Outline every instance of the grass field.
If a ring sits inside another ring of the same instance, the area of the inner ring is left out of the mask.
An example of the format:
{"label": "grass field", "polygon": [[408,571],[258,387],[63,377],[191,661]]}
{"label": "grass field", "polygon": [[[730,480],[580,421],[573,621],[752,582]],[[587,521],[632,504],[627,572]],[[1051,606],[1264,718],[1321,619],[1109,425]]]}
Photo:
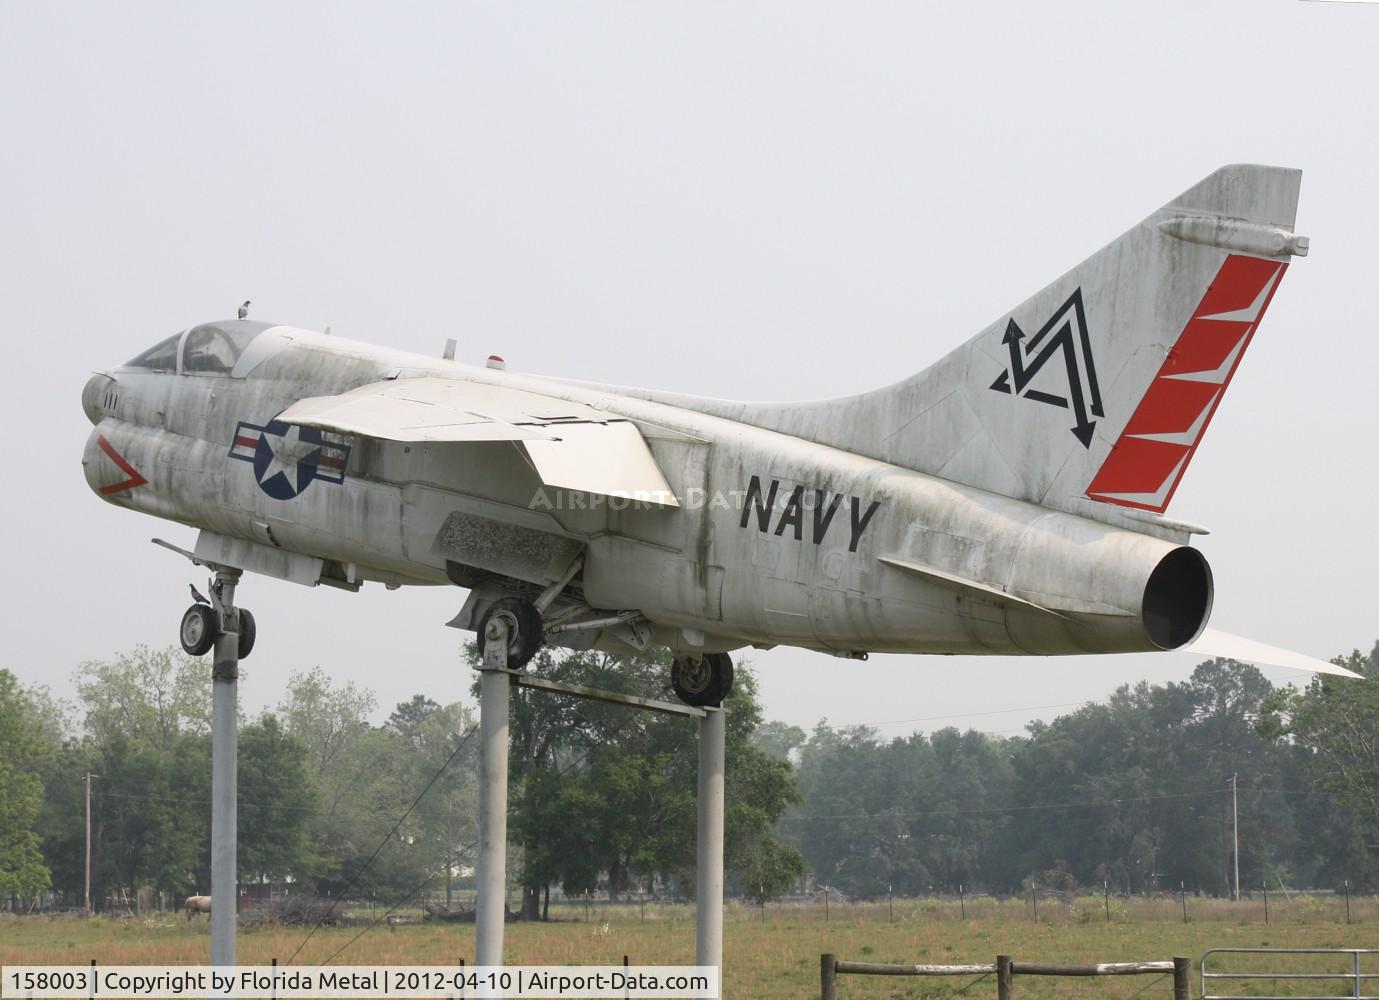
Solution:
{"label": "grass field", "polygon": [[[1099,897],[1068,903],[1041,902],[1037,924],[1027,901],[968,901],[965,920],[956,902],[895,901],[893,922],[888,904],[830,905],[826,921],[823,906],[774,905],[767,910],[730,906],[725,925],[724,996],[731,998],[818,997],[819,954],[829,951],[844,959],[894,963],[987,963],[1000,953],[1025,961],[1084,963],[1163,960],[1179,955],[1196,959],[1209,947],[1379,947],[1379,902],[1353,900],[1351,925],[1346,925],[1338,899],[1295,896],[1290,903],[1270,901],[1271,925],[1264,925],[1262,903],[1188,900],[1189,922],[1184,924],[1178,900],[1112,902],[1109,922]],[[621,964],[625,953],[633,964],[692,964],[694,956],[693,907],[648,905],[644,922],[638,905],[595,906],[587,923],[581,907],[572,907],[548,924],[509,924],[506,954],[511,964]],[[0,961],[4,964],[84,964],[93,958],[103,964],[200,964],[208,961],[209,933],[204,917],[190,926],[178,915],[142,918],[11,918],[0,921]],[[454,964],[473,955],[472,924],[377,926],[350,943],[366,924],[318,930],[296,957],[293,964]],[[1016,980],[1016,997],[1171,997],[1170,980],[1151,977]],[[839,997],[995,997],[991,977],[958,994],[972,979],[845,977],[840,980]],[[305,928],[265,927],[241,932],[237,958],[243,964],[285,963],[306,937]]]}

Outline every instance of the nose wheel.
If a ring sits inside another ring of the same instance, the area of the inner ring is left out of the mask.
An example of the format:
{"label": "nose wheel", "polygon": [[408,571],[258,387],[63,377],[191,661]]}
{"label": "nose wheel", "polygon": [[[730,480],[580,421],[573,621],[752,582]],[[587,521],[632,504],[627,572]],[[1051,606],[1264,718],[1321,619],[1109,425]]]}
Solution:
{"label": "nose wheel", "polygon": [[[179,627],[179,639],[184,651],[193,656],[200,657],[211,651],[222,630],[220,624],[220,613],[208,603],[195,603],[185,611]],[[239,625],[237,658],[241,660],[249,656],[254,647],[256,639],[256,622],[251,612],[243,607],[236,610]]]}
{"label": "nose wheel", "polygon": [[190,655],[199,657],[210,651],[219,633],[218,615],[209,605],[193,604],[184,613],[179,629],[179,637],[183,650]]}
{"label": "nose wheel", "polygon": [[733,679],[733,666],[730,656],[724,652],[694,656],[677,656],[673,659],[671,673],[672,688],[679,699],[692,707],[718,707],[731,690]]}

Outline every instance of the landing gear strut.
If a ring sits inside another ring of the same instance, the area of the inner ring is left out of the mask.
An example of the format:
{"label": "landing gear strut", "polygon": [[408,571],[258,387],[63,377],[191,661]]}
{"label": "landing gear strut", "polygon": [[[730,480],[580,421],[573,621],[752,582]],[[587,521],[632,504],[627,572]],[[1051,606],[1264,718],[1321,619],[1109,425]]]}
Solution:
{"label": "landing gear strut", "polygon": [[678,698],[689,705],[699,707],[718,707],[731,690],[733,679],[733,665],[728,653],[714,653],[695,656],[677,656],[673,659],[671,675],[672,687]]}

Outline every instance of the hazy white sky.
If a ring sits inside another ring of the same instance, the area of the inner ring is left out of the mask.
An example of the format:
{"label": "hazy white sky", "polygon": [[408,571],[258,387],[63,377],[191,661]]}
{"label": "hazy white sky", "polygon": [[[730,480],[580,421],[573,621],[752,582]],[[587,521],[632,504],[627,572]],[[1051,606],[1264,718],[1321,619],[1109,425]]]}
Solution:
{"label": "hazy white sky", "polygon": [[[857,392],[920,369],[1217,166],[1245,160],[1304,168],[1299,224],[1314,252],[1292,266],[1169,512],[1214,528],[1200,544],[1216,571],[1215,626],[1325,658],[1379,637],[1374,519],[1379,226],[1378,6],[1267,0],[1178,3],[861,3],[70,4],[0,1],[0,318],[9,382],[3,395],[5,667],[66,694],[73,665],[139,644],[172,644],[193,572],[147,540],[155,534],[189,546],[194,532],[105,505],[85,487],[79,459],[89,428],[78,401],[88,371],[117,364],[171,333],[254,300],[252,316],[434,354],[453,336],[462,360],[502,353],[514,369],[740,398],[808,398]],[[768,715],[800,724],[894,720],[886,734],[953,723],[1006,732],[1132,681],[1185,678],[1195,659],[1177,654],[1047,660],[877,656],[864,665],[786,648],[755,655]],[[384,708],[419,691],[444,702],[468,694],[456,651],[466,635],[442,627],[463,599],[457,590],[343,593],[251,578],[241,591],[261,630],[241,691],[250,710],[277,701],[287,672],[315,665],[375,689]]]}

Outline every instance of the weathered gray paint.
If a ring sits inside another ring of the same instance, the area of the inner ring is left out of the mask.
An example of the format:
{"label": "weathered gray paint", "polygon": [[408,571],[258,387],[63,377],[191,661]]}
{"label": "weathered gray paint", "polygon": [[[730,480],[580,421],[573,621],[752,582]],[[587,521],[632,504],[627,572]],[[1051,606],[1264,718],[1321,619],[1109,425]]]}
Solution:
{"label": "weathered gray paint", "polygon": [[[593,616],[639,611],[656,643],[687,652],[787,644],[854,655],[870,651],[1055,655],[1156,649],[1142,621],[1146,582],[1157,564],[1199,529],[1157,515],[1088,500],[1083,493],[1228,249],[1210,240],[1263,239],[1250,228],[1182,223],[1192,240],[1162,223],[1214,214],[1283,232],[1280,256],[1301,248],[1291,234],[1299,173],[1266,167],[1231,167],[1217,172],[1019,308],[1020,315],[1046,315],[1077,283],[1083,290],[1106,406],[1089,449],[1068,432],[1068,412],[989,391],[1002,363],[998,323],[924,373],[862,397],[796,406],[740,404],[560,381],[426,357],[282,326],[261,330],[232,375],[168,374],[121,368],[92,378],[82,403],[95,425],[84,456],[87,480],[97,491],[123,476],[96,444],[102,436],[150,483],[107,495],[110,502],[203,529],[202,546],[237,555],[246,568],[305,583],[465,584],[474,591],[455,623],[472,629],[487,603],[504,592],[535,593],[559,579],[583,551],[572,610]],[[249,463],[227,457],[239,420],[262,425],[295,405],[328,428],[331,396],[379,403],[412,378],[425,380],[426,398],[445,398],[452,425],[466,398],[495,421],[582,419],[635,425],[679,506],[620,504],[606,496],[548,486],[520,440],[387,440],[399,427],[390,410],[377,435],[353,434],[344,483],[314,483],[290,501],[273,499],[259,489]],[[616,650],[635,646],[638,633],[623,625],[580,640]]]}

